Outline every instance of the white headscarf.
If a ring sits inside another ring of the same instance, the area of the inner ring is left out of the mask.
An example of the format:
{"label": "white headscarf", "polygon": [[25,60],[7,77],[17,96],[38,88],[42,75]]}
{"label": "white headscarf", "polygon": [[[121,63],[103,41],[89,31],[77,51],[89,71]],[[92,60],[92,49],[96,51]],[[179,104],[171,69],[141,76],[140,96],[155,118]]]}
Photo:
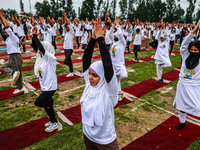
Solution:
{"label": "white headscarf", "polygon": [[97,61],[93,63],[92,63],[90,67],[93,70],[100,76],[100,80],[98,84],[95,86],[91,86],[89,83],[89,85],[85,87],[83,94],[80,101],[82,108],[81,110],[82,114],[82,123],[83,123],[91,127],[94,127],[94,125],[99,126],[103,126],[105,114],[104,107],[104,100],[103,96],[105,92],[105,85],[106,81],[104,75],[104,70],[103,66],[102,61]]}
{"label": "white headscarf", "polygon": [[[36,55],[36,61],[34,67],[34,72],[37,77],[39,77],[39,74],[38,69],[40,65],[41,65],[44,60],[44,59],[39,53],[39,49]],[[45,50],[47,52],[54,55],[55,53],[54,47],[48,42],[46,41],[42,41],[41,43]]]}

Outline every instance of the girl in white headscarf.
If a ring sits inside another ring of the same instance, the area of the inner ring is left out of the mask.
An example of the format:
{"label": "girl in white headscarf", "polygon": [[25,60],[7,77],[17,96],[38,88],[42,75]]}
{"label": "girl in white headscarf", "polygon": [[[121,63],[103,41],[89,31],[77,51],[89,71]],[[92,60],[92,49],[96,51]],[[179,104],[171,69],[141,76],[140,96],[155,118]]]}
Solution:
{"label": "girl in white headscarf", "polygon": [[127,71],[125,65],[124,53],[126,45],[126,41],[123,35],[123,33],[120,26],[119,25],[119,21],[117,17],[115,19],[115,29],[114,38],[114,42],[111,48],[112,50],[111,58],[115,73],[117,77],[118,83],[118,92],[119,100],[121,100],[123,99],[123,95],[121,91],[121,85],[120,80],[128,77]]}
{"label": "girl in white headscarf", "polygon": [[200,29],[200,20],[199,20],[197,25],[192,31],[183,41],[180,50],[180,52],[182,60],[181,70],[179,76],[179,80],[177,86],[176,95],[174,100],[174,104],[176,104],[176,107],[179,111],[179,118],[180,124],[175,127],[179,130],[185,127],[186,113],[188,113],[198,117],[200,117],[200,103],[199,99],[200,95],[200,41],[190,41],[195,37],[195,33]]}
{"label": "girl in white headscarf", "polygon": [[35,62],[34,71],[36,76],[39,77],[39,80],[42,92],[34,102],[36,106],[40,107],[44,107],[45,110],[48,115],[50,120],[49,122],[45,124],[46,129],[44,130],[47,132],[51,132],[56,129],[58,128],[57,119],[55,118],[55,114],[53,106],[53,101],[54,101],[52,97],[56,91],[57,89],[57,85],[56,66],[56,57],[54,56],[55,52],[54,48],[50,43],[46,41],[40,42],[37,36],[37,29],[36,27],[33,31],[32,46],[37,53],[36,64]]}
{"label": "girl in white headscarf", "polygon": [[164,28],[165,24],[163,22],[162,25],[161,30],[157,31],[159,32],[158,35],[158,44],[156,52],[155,57],[154,56],[156,66],[157,74],[157,78],[158,78],[157,82],[159,83],[163,83],[162,74],[163,68],[170,67],[172,66],[169,56],[169,51],[168,53],[169,47],[169,36],[167,32]]}
{"label": "girl in white headscarf", "polygon": [[[117,79],[113,69],[109,51],[106,46],[103,36],[104,36],[104,32],[103,32],[100,19],[96,19],[96,21],[92,37],[84,53],[83,60],[83,73],[86,85],[82,96],[80,102],[81,106],[82,122],[83,126],[84,140],[87,150],[101,149],[104,150],[111,148],[111,149],[119,150],[118,144],[116,138],[116,133],[114,123],[114,106],[118,103],[117,94],[118,90],[117,85]],[[100,50],[102,61],[97,61],[91,64],[92,55],[96,41],[98,42]]]}

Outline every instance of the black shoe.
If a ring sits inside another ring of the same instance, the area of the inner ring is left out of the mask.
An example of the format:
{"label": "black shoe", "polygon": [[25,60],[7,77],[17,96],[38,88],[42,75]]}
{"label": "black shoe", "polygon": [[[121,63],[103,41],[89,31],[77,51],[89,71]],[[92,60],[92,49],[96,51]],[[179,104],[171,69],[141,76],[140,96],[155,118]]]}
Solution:
{"label": "black shoe", "polygon": [[180,124],[174,127],[176,127],[176,129],[180,130],[185,127],[185,123],[182,123]]}
{"label": "black shoe", "polygon": [[135,61],[139,61],[140,60],[136,58]]}
{"label": "black shoe", "polygon": [[155,82],[162,83],[163,83],[163,79],[160,79]]}

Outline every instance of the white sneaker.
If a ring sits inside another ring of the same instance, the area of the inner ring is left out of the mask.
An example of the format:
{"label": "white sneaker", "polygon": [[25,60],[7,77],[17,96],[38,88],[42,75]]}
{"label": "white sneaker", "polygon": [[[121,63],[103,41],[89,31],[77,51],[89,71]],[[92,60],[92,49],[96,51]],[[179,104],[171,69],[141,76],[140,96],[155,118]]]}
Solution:
{"label": "white sneaker", "polygon": [[25,87],[24,87],[20,90],[24,91],[24,95],[25,94],[29,93],[28,89]]}
{"label": "white sneaker", "polygon": [[13,75],[13,80],[15,83],[18,79],[20,75],[20,71],[15,71]]}
{"label": "white sneaker", "polygon": [[74,73],[69,73],[71,74],[66,75],[66,77],[73,77],[74,75]]}
{"label": "white sneaker", "polygon": [[32,57],[30,58],[32,59],[36,59],[38,57],[34,56]]}
{"label": "white sneaker", "polygon": [[48,127],[52,125],[52,122],[48,121],[50,122],[48,122],[43,126]]}
{"label": "white sneaker", "polygon": [[29,54],[31,53],[27,51],[22,54]]}
{"label": "white sneaker", "polygon": [[58,129],[58,124],[57,123],[53,123],[45,129],[45,132],[51,132],[57,129]]}
{"label": "white sneaker", "polygon": [[118,93],[118,101],[122,101],[124,97],[123,93],[121,91],[119,95]]}
{"label": "white sneaker", "polygon": [[15,89],[15,92],[14,90],[13,94],[17,94],[23,92],[23,90],[21,89]]}

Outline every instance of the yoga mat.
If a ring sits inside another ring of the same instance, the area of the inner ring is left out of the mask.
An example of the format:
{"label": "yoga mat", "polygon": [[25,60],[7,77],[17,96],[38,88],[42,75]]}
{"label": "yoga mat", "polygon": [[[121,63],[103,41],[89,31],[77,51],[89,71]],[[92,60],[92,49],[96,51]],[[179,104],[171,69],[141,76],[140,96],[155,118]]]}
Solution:
{"label": "yoga mat", "polygon": [[150,79],[146,80],[137,84],[134,85],[126,88],[122,90],[124,91],[139,98],[151,91],[154,90],[158,89],[163,86],[168,84],[166,83],[157,83],[155,79]]}
{"label": "yoga mat", "polygon": [[[24,71],[29,70],[33,70],[34,69],[34,65],[30,65],[32,66],[25,66],[21,67],[21,70]],[[5,74],[7,73],[2,70],[0,70],[1,74],[0,75]]]}
{"label": "yoga mat", "polygon": [[121,149],[124,150],[153,150],[157,149],[162,150],[185,150],[193,141],[199,137],[200,133],[200,127],[194,124],[187,122],[186,123],[186,127],[180,130],[178,130],[174,127],[179,124],[180,124],[179,119],[175,116],[171,116],[171,117],[146,134],[132,142],[123,148]]}
{"label": "yoga mat", "polygon": [[179,79],[179,74],[180,72],[176,70],[171,70],[173,71],[170,71],[162,75],[162,78],[170,81],[174,81],[178,79]]}
{"label": "yoga mat", "polygon": [[18,149],[31,144],[46,137],[50,136],[56,133],[57,130],[56,130],[52,132],[48,133],[44,131],[45,129],[44,124],[48,122],[50,120],[46,117],[40,119],[32,121],[16,127],[2,131],[0,133],[0,144],[1,150],[9,150]]}
{"label": "yoga mat", "polygon": [[16,88],[10,88],[12,89],[8,89],[6,90],[0,91],[0,100],[5,99],[19,95],[23,94],[24,92],[19,93],[17,94],[13,94],[13,92],[14,92]]}
{"label": "yoga mat", "polygon": [[192,115],[192,114],[187,113],[187,115],[200,121],[200,117]]}

